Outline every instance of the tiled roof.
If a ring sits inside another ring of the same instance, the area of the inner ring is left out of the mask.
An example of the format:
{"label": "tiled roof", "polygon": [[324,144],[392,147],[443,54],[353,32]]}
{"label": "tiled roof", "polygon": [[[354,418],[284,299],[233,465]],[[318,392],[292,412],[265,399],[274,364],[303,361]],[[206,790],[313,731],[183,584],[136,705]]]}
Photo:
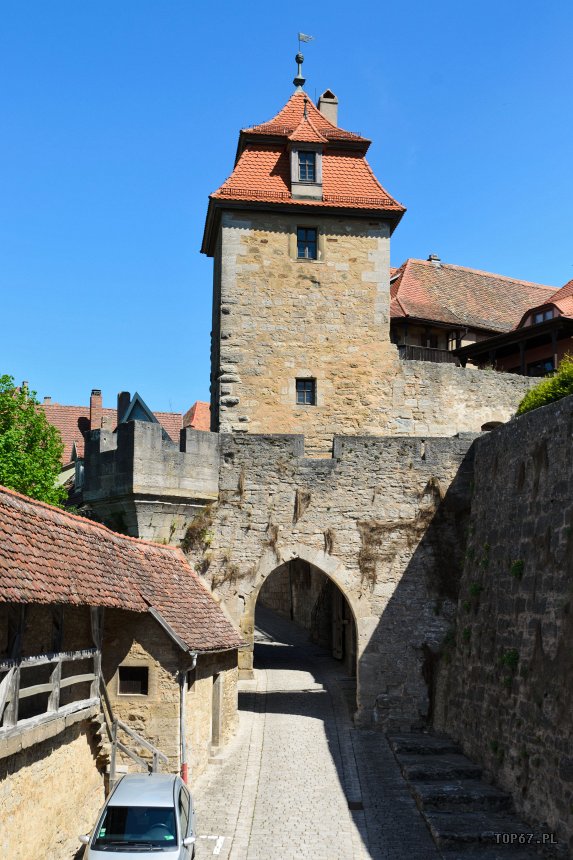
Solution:
{"label": "tiled roof", "polygon": [[[207,254],[212,254],[216,207],[227,201],[300,207],[374,210],[391,216],[393,223],[397,223],[405,210],[378,182],[365,158],[370,141],[357,134],[343,130],[329,121],[303,92],[297,91],[273,119],[241,131],[234,169],[230,176],[210,198],[202,249]],[[292,197],[291,186],[289,144],[293,141],[303,141],[322,144],[322,199]]]}
{"label": "tiled roof", "polygon": [[324,143],[326,143],[327,139],[324,135],[319,132],[311,120],[307,117],[303,117],[303,118],[297,127],[288,137],[289,141]]}
{"label": "tiled roof", "polygon": [[[72,448],[75,441],[78,457],[84,457],[84,433],[90,430],[90,407],[65,405],[57,403],[45,403],[40,405],[44,410],[49,423],[53,425],[60,431],[64,445],[64,450],[61,463],[66,464],[70,462],[72,453]],[[181,413],[155,412],[155,416],[173,441],[179,443],[179,432],[183,425]],[[103,417],[111,427],[116,427],[116,409],[104,408],[102,412]]]}
{"label": "tiled roof", "polygon": [[391,285],[391,317],[395,319],[408,317],[494,332],[506,332],[511,330],[517,320],[528,308],[548,301],[555,288],[481,271],[444,263],[437,265],[429,261],[409,259],[394,273]]}
{"label": "tiled roof", "polygon": [[117,608],[144,613],[154,608],[190,650],[205,651],[233,649],[241,644],[240,637],[215,601],[205,585],[189,566],[181,550],[120,535],[100,525],[0,487],[0,602],[84,605]]}
{"label": "tiled roof", "polygon": [[573,279],[564,285],[564,286],[551,296],[549,302],[556,305],[563,316],[573,316]]}
{"label": "tiled roof", "polygon": [[355,151],[336,150],[324,153],[322,160],[323,200],[293,199],[290,186],[290,164],[287,149],[277,144],[261,145],[248,145],[241,154],[232,174],[211,197],[215,199],[221,199],[276,203],[287,202],[291,204],[318,207],[334,207],[372,209],[402,213],[404,209],[379,183],[363,155]]}
{"label": "tiled roof", "polygon": [[196,401],[183,417],[183,427],[190,427],[197,430],[210,431],[210,404],[205,402]]}
{"label": "tiled roof", "polygon": [[287,137],[295,131],[304,118],[305,108],[308,117],[320,134],[329,140],[345,140],[358,141],[369,144],[367,139],[356,133],[343,130],[329,121],[314,104],[307,94],[301,91],[295,91],[291,96],[285,106],[269,121],[243,130],[243,135],[262,135],[283,136]]}

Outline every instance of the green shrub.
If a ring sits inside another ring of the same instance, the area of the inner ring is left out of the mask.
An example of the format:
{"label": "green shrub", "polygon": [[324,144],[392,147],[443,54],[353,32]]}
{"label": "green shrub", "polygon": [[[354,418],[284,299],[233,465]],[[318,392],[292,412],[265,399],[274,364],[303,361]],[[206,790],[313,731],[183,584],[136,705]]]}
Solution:
{"label": "green shrub", "polygon": [[510,568],[510,574],[515,578],[521,580],[524,570],[524,560],[514,560]]}
{"label": "green shrub", "polygon": [[573,393],[573,357],[565,356],[562,360],[556,373],[550,378],[546,379],[527,393],[518,406],[517,415],[521,415],[540,407],[547,405]]}

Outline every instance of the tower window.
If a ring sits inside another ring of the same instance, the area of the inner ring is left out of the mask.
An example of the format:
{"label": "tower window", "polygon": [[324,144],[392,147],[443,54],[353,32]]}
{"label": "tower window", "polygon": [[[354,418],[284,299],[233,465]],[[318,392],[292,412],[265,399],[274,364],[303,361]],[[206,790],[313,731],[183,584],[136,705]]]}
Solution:
{"label": "tower window", "polygon": [[308,182],[316,182],[316,154],[313,152],[298,152],[299,176],[299,181]]}
{"label": "tower window", "polygon": [[316,405],[316,379],[296,379],[296,405]]}
{"label": "tower window", "polygon": [[299,227],[297,230],[297,257],[300,259],[317,259],[317,232],[316,228],[303,228]]}

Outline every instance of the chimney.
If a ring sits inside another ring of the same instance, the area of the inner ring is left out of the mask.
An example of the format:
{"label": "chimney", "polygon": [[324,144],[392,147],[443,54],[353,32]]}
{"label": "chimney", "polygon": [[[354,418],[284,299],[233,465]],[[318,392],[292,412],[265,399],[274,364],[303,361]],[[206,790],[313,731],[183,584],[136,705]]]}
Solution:
{"label": "chimney", "polygon": [[440,257],[434,254],[429,254],[427,261],[431,262],[434,267],[439,268],[441,267],[441,261]]}
{"label": "chimney", "polygon": [[338,104],[338,100],[332,91],[327,89],[319,98],[317,105],[320,111],[333,125],[337,125]]}
{"label": "chimney", "polygon": [[118,394],[117,401],[117,424],[121,424],[129,406],[131,400],[131,396],[129,392],[122,391]]}
{"label": "chimney", "polygon": [[101,389],[94,389],[91,391],[90,402],[90,430],[101,429],[103,413]]}
{"label": "chimney", "polygon": [[44,396],[43,403],[45,405],[51,405],[52,401],[52,400],[51,396]]}

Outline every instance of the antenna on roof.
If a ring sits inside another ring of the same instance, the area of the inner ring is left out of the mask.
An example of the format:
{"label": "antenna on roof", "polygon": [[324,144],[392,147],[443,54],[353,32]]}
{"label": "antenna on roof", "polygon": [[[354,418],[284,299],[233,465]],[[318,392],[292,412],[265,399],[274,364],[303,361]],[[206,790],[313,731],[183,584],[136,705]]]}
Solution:
{"label": "antenna on roof", "polygon": [[312,41],[314,37],[299,32],[298,35],[299,50],[295,58],[298,68],[296,77],[292,80],[297,90],[301,90],[306,80],[302,75],[302,65],[304,61],[304,57],[301,51],[301,43],[304,42],[306,43]]}

